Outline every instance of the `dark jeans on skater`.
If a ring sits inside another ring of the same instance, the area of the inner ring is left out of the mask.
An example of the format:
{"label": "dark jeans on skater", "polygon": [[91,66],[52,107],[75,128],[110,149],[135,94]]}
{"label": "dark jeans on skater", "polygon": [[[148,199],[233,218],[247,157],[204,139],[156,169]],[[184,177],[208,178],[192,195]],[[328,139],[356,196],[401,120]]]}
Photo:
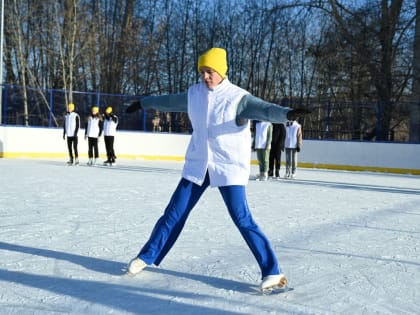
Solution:
{"label": "dark jeans on skater", "polygon": [[107,160],[110,162],[115,162],[116,156],[115,157],[114,146],[114,136],[104,136],[104,139],[107,156]]}
{"label": "dark jeans on skater", "polygon": [[[200,186],[182,178],[179,183],[164,213],[157,222],[148,241],[141,250],[138,257],[148,264],[152,264],[159,265],[174,244],[182,230],[189,214],[209,185],[209,175],[207,174],[204,183]],[[247,204],[245,192],[245,186],[230,186],[218,187],[233,221],[248,245],[258,263],[262,273],[262,277],[280,273],[280,269],[275,255],[268,240],[253,219]],[[226,249],[226,253],[229,254],[229,249]]]}
{"label": "dark jeans on skater", "polygon": [[[78,158],[78,137],[76,136],[72,137],[67,137],[67,145],[70,159],[72,162],[74,158]],[[73,152],[74,150],[74,154],[73,156]]]}
{"label": "dark jeans on skater", "polygon": [[269,160],[269,176],[274,176],[279,177],[279,173],[281,165],[281,153],[282,151],[280,147],[274,147],[272,146],[270,151]]}
{"label": "dark jeans on skater", "polygon": [[99,157],[98,144],[98,138],[88,137],[88,157],[91,158],[97,158]]}

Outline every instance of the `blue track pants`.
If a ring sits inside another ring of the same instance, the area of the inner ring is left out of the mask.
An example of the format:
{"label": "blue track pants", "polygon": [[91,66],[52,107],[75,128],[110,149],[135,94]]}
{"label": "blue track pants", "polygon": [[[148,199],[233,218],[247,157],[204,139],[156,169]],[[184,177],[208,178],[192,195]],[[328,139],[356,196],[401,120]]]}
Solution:
{"label": "blue track pants", "polygon": [[[200,186],[182,178],[179,183],[164,213],[157,222],[153,230],[149,239],[137,256],[150,265],[152,264],[159,265],[174,244],[183,228],[189,214],[209,185],[209,177],[207,173],[204,183]],[[224,186],[219,189],[231,217],[253,254],[259,265],[263,277],[270,275],[281,273],[278,265],[277,260],[268,240],[254,221],[248,207],[245,192],[245,186]]]}

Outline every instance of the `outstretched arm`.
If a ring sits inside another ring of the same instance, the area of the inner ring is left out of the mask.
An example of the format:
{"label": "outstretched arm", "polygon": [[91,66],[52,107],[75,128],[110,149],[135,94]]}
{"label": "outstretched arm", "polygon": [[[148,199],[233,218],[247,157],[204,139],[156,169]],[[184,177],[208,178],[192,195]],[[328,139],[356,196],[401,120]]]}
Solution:
{"label": "outstretched arm", "polygon": [[267,121],[275,123],[285,123],[287,120],[287,113],[291,111],[291,108],[287,107],[280,106],[276,104],[267,102],[261,99],[250,94],[248,94],[243,97],[238,105],[237,114],[237,124],[241,125],[248,120],[254,120]]}
{"label": "outstretched arm", "polygon": [[136,111],[142,109],[146,110],[153,109],[165,112],[187,112],[188,108],[188,98],[187,91],[183,93],[175,94],[170,94],[158,96],[147,96],[143,97],[139,100],[132,103],[126,110],[127,113],[131,113]]}
{"label": "outstretched arm", "polygon": [[255,120],[268,121],[274,123],[284,123],[288,120],[293,119],[298,116],[310,113],[310,111],[306,109],[302,108],[293,109],[289,107],[282,106],[262,100],[262,99],[257,97],[250,94],[248,94],[243,97],[238,105],[236,123],[239,125],[243,125],[248,120]]}

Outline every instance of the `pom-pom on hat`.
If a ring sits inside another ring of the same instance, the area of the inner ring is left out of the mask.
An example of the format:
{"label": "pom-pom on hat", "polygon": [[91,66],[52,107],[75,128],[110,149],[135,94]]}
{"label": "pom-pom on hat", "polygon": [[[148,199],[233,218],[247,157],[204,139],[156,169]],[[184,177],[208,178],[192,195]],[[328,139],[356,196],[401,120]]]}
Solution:
{"label": "pom-pom on hat", "polygon": [[67,107],[68,107],[68,110],[74,110],[75,109],[75,105],[73,103],[69,103]]}
{"label": "pom-pom on hat", "polygon": [[107,107],[105,111],[106,114],[108,114],[112,113],[112,107]]}
{"label": "pom-pom on hat", "polygon": [[201,67],[208,67],[214,70],[223,78],[227,77],[226,76],[227,71],[228,67],[227,65],[226,50],[222,48],[211,48],[200,56],[198,61],[198,65],[197,67],[199,72]]}

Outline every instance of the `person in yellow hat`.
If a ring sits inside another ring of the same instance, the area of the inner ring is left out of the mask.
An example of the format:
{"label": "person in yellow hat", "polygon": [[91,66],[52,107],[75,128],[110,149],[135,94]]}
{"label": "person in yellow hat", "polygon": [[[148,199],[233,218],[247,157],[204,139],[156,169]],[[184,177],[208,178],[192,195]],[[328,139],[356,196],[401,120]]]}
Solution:
{"label": "person in yellow hat", "polygon": [[69,165],[79,165],[78,154],[78,133],[80,126],[80,119],[79,115],[75,110],[75,106],[72,102],[67,105],[67,111],[64,118],[63,135],[63,139],[65,140],[67,135],[67,144],[69,156],[69,161],[66,163]]}
{"label": "person in yellow hat", "polygon": [[248,183],[250,172],[251,146],[250,119],[256,120],[285,123],[289,113],[303,113],[307,110],[289,108],[266,102],[230,82],[227,76],[227,65],[226,50],[216,47],[208,50],[199,57],[197,67],[201,77],[201,82],[190,86],[187,92],[173,95],[149,96],[134,102],[125,111],[129,113],[141,109],[155,109],[168,112],[188,112],[193,131],[186,154],[182,177],[163,214],[155,225],[149,238],[136,257],[129,262],[127,272],[132,275],[137,274],[150,265],[159,265],[176,241],[191,211],[208,187],[217,187],[221,194],[232,219],[255,258],[260,268],[262,277],[261,290],[284,289],[288,283],[279,265],[276,256],[268,240],[252,217],[246,198],[245,187]]}
{"label": "person in yellow hat", "polygon": [[102,116],[99,112],[99,106],[92,106],[91,113],[88,117],[86,124],[85,131],[85,137],[88,141],[88,157],[89,159],[87,163],[90,166],[95,165],[99,156],[98,139],[101,136],[103,128],[103,121]]}
{"label": "person in yellow hat", "polygon": [[114,140],[118,123],[118,117],[113,113],[113,109],[110,106],[105,109],[103,129],[105,146],[107,156],[107,160],[103,163],[106,165],[115,165],[116,161],[116,157],[114,149]]}

